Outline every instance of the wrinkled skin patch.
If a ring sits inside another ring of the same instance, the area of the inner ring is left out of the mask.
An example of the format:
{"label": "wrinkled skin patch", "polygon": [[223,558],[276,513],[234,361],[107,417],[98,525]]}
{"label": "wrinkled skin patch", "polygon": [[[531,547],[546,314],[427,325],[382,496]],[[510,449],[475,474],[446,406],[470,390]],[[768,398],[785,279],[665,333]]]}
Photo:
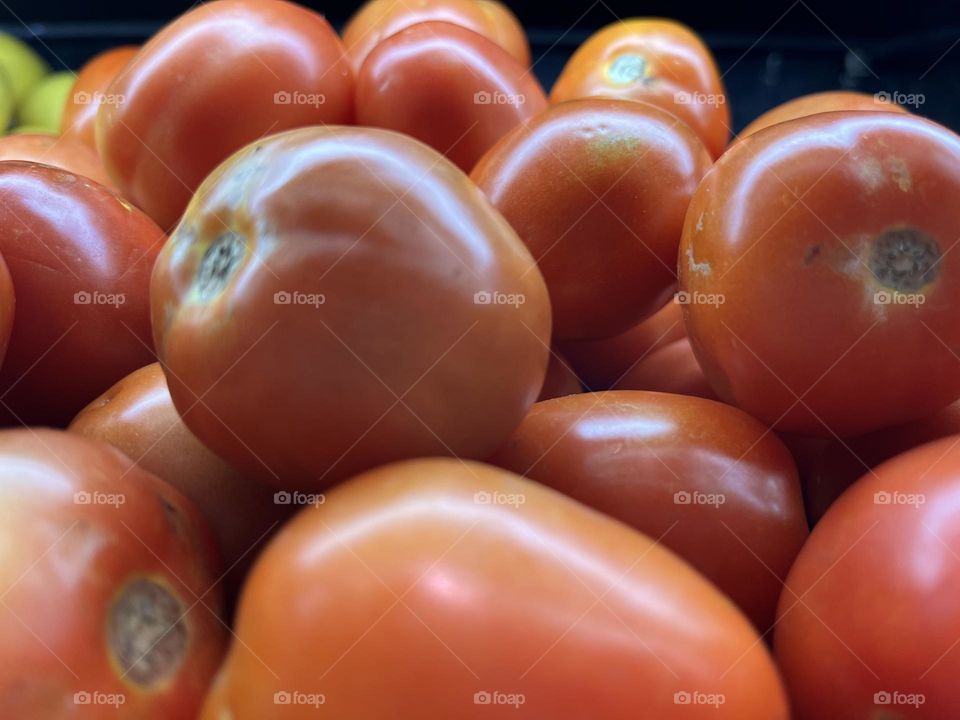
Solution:
{"label": "wrinkled skin patch", "polygon": [[108,648],[113,660],[121,670],[125,680],[146,688],[158,685],[175,674],[183,663],[188,645],[189,633],[183,616],[185,612],[183,605],[165,584],[146,577],[139,577],[126,584],[115,599],[109,611],[107,627]]}
{"label": "wrinkled skin patch", "polygon": [[868,264],[876,280],[882,285],[897,292],[906,293],[917,291],[935,280],[939,274],[941,253],[938,243],[932,236],[916,228],[905,226],[886,230],[873,242]]}

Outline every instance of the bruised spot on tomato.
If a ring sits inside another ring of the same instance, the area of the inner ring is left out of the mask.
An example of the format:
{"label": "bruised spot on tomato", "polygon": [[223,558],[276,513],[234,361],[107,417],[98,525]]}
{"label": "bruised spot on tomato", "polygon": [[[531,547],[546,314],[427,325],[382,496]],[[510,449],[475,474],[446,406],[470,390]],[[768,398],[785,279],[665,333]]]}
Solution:
{"label": "bruised spot on tomato", "polygon": [[635,53],[626,53],[618,56],[609,63],[603,72],[606,78],[612,85],[629,85],[639,81],[644,81],[649,78],[651,69],[645,57]]}
{"label": "bruised spot on tomato", "polygon": [[878,282],[887,287],[898,292],[912,292],[920,289],[935,280],[939,274],[941,253],[938,243],[931,235],[914,227],[904,226],[887,229],[874,240],[869,261],[869,268]]}
{"label": "bruised spot on tomato", "polygon": [[245,255],[246,249],[245,238],[238,233],[228,230],[215,239],[206,250],[199,264],[195,282],[195,287],[201,300],[206,300],[212,298],[221,292],[235,273]]}
{"label": "bruised spot on tomato", "polygon": [[112,658],[123,674],[122,678],[145,688],[156,686],[175,674],[183,664],[189,642],[189,632],[184,618],[185,610],[182,603],[165,583],[153,578],[137,577],[125,585],[111,604],[107,625],[108,648]]}

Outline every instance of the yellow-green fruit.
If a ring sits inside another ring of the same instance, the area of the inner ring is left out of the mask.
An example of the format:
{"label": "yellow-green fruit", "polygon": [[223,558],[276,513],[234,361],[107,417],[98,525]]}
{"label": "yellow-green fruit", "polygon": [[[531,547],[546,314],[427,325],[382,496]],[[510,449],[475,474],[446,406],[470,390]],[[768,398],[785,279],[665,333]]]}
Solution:
{"label": "yellow-green fruit", "polygon": [[70,72],[59,72],[47,76],[31,91],[20,106],[18,116],[21,124],[39,127],[55,133],[59,133],[63,113],[76,79],[75,75]]}
{"label": "yellow-green fruit", "polygon": [[30,125],[19,125],[9,130],[8,134],[12,135],[29,134],[34,135],[38,134],[56,136],[57,133],[52,132],[47,128]]}
{"label": "yellow-green fruit", "polygon": [[49,66],[26,42],[5,33],[0,33],[0,67],[5,71],[11,82],[15,98],[17,103],[21,102],[38,82],[51,71]]}
{"label": "yellow-green fruit", "polygon": [[16,104],[12,85],[5,71],[0,66],[0,133],[4,132],[10,126],[15,112]]}

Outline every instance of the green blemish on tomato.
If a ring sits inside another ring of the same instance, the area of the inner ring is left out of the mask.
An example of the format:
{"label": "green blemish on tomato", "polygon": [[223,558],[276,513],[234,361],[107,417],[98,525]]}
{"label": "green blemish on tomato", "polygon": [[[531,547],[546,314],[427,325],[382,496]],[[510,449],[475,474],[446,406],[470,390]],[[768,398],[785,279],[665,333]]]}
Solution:
{"label": "green blemish on tomato", "polygon": [[245,257],[246,251],[245,237],[236,232],[228,230],[221,234],[207,247],[199,264],[194,284],[195,289],[199,299],[204,300],[210,299],[220,293],[236,272]]}
{"label": "green blemish on tomato", "polygon": [[606,67],[604,71],[605,78],[613,85],[625,86],[641,81],[645,81],[650,77],[651,69],[646,59],[641,55],[633,53],[625,53],[614,58]]}
{"label": "green blemish on tomato", "polygon": [[873,241],[868,264],[875,279],[879,284],[896,292],[909,293],[919,290],[939,277],[941,252],[936,239],[924,231],[910,226],[900,226],[885,230]]}

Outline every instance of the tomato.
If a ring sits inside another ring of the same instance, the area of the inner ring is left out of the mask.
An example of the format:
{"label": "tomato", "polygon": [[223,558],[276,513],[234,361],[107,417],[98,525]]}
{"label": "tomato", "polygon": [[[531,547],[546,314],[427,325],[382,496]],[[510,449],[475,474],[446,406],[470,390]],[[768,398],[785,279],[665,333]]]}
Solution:
{"label": "tomato", "polygon": [[212,588],[220,571],[215,551],[203,519],[188,499],[107,445],[47,428],[0,431],[0,554],[0,597],[0,716],[7,718],[63,718],[90,717],[145,720],[194,717],[226,647],[226,629],[222,622],[219,592]]}
{"label": "tomato", "polygon": [[107,169],[126,197],[146,211],[164,230],[176,224],[192,195],[206,175],[233,152],[267,134],[298,127],[328,123],[346,123],[352,119],[353,75],[344,49],[333,29],[322,16],[295,4],[277,0],[222,0],[198,5],[160,31],[146,43],[107,90],[108,95],[124,97],[123,103],[101,104],[97,120],[97,143]]}
{"label": "tomato", "polygon": [[377,45],[370,53],[358,73],[356,111],[358,124],[395,130],[419,139],[445,155],[468,173],[479,158],[503,136],[547,107],[546,97],[532,72],[495,43],[474,32],[450,23],[430,22],[410,26]]}
{"label": "tomato", "polygon": [[153,360],[148,293],[150,272],[165,235],[148,217],[100,185],[53,167],[12,161],[0,163],[0,252],[6,260],[16,296],[17,309],[6,359],[0,371],[0,401],[4,423],[65,425],[82,407],[123,376]]}
{"label": "tomato", "polygon": [[358,73],[365,59],[378,44],[397,33],[415,24],[432,21],[451,23],[463,27],[481,35],[500,46],[526,68],[531,63],[530,50],[526,35],[519,21],[506,5],[495,0],[392,0],[370,0],[363,5],[346,24],[343,30],[343,40],[355,69]]}
{"label": "tomato", "polygon": [[0,367],[2,367],[12,330],[15,313],[15,295],[12,278],[6,263],[2,256],[0,256]]}
{"label": "tomato", "polygon": [[516,427],[542,388],[549,350],[550,308],[545,286],[530,255],[510,227],[462,172],[429,148],[402,135],[368,128],[311,128],[269,137],[238,153],[207,179],[156,263],[151,292],[155,337],[174,403],[195,435],[230,463],[257,473],[284,489],[310,490],[390,460],[433,455],[484,458]]}
{"label": "tomato", "polygon": [[613,387],[618,390],[645,390],[694,396],[714,400],[716,396],[709,384],[692,350],[689,339],[681,338],[653,352],[634,365]]}
{"label": "tomato", "polygon": [[783,580],[808,533],[796,469],[788,450],[764,426],[736,408],[702,398],[640,391],[612,391],[571,396],[537,403],[504,446],[493,457],[491,463],[536,480],[624,522],[657,540],[691,563],[738,604],[762,631],[771,627]]}
{"label": "tomato", "polygon": [[[776,720],[788,717],[779,679],[765,648],[742,615],[702,577],[653,540],[534,483],[481,464],[449,459],[408,461],[377,469],[335,488],[320,508],[305,510],[277,536],[258,561],[242,596],[234,645],[204,709],[203,720],[273,718],[279,701],[287,718],[346,717],[356,720],[415,717],[421,720],[512,718],[568,720],[701,717]],[[688,701],[695,692],[699,707]]]}
{"label": "tomato", "polygon": [[[235,597],[248,567],[268,534],[289,514],[290,504],[277,504],[272,490],[254,478],[247,477],[230,467],[202,445],[184,424],[172,403],[165,379],[159,364],[154,363],[137,370],[121,380],[79,413],[69,426],[71,432],[106,442],[121,450],[141,467],[163,479],[193,501],[208,520],[228,570],[225,587],[228,598]],[[288,496],[277,495],[281,503]]]}
{"label": "tomato", "polygon": [[578,378],[566,359],[555,351],[551,352],[544,382],[538,397],[538,401],[580,393],[583,389]]}
{"label": "tomato", "polygon": [[764,128],[783,122],[823,112],[842,111],[885,111],[901,113],[908,113],[907,109],[895,103],[885,102],[876,95],[852,91],[828,91],[801,96],[781,104],[764,113],[755,119],[740,132],[738,139],[742,139]]}
{"label": "tomato", "polygon": [[518,232],[533,254],[547,282],[554,314],[554,334],[558,339],[604,337],[623,332],[663,306],[676,282],[676,256],[686,208],[700,179],[710,165],[710,157],[694,133],[670,114],[645,103],[594,99],[566,103],[551,108],[505,138],[477,166],[470,175]]}
{"label": "tomato", "polygon": [[960,586],[960,438],[952,436],[899,455],[863,477],[835,502],[813,531],[791,571],[781,599],[775,641],[776,653],[789,687],[797,720],[846,720],[850,718],[910,718],[937,720],[956,716],[960,703],[960,688],[955,681],[960,668],[955,638],[960,637],[960,610],[956,601]]}
{"label": "tomato", "polygon": [[887,113],[852,112],[815,115],[776,125],[746,139],[721,158],[701,182],[687,215],[680,255],[680,288],[693,299],[684,308],[687,330],[700,363],[717,394],[777,429],[811,435],[855,435],[931,414],[960,396],[960,254],[950,253],[960,222],[960,207],[951,200],[960,192],[960,139],[950,131],[916,116]]}
{"label": "tomato", "polygon": [[52,135],[36,133],[26,133],[4,136],[0,136],[0,161],[14,160],[34,162],[53,166],[84,177],[110,188],[114,187],[96,152],[78,140],[71,137],[59,137]]}
{"label": "tomato", "polygon": [[667,110],[688,124],[701,139],[714,158],[724,151],[730,132],[730,115],[723,84],[714,59],[703,41],[688,28],[671,20],[635,18],[617,21],[593,34],[577,49],[563,69],[550,94],[550,100],[554,103],[585,97],[606,97],[647,102]]}
{"label": "tomato", "polygon": [[93,57],[79,70],[72,92],[68,98],[61,122],[61,132],[63,136],[78,139],[92,149],[96,150],[95,133],[95,122],[98,109],[102,103],[115,104],[122,103],[125,98],[108,94],[108,87],[138,51],[138,46],[122,46],[109,49]]}
{"label": "tomato", "polygon": [[594,390],[610,389],[638,362],[660,348],[686,336],[681,313],[681,306],[670,301],[664,307],[644,321],[621,334],[596,340],[571,340],[557,342],[558,348],[569,360],[576,373],[586,385]]}

